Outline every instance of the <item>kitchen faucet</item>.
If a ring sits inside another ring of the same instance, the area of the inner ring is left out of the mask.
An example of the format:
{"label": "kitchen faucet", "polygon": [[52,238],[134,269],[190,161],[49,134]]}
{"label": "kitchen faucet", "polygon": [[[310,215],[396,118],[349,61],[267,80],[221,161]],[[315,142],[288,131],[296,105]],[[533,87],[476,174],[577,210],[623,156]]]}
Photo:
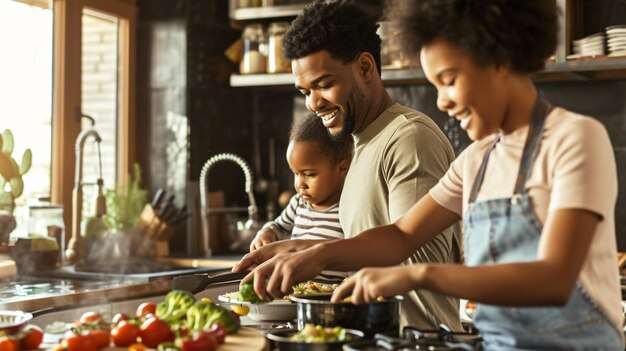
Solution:
{"label": "kitchen faucet", "polygon": [[[245,179],[245,190],[248,196],[249,204],[247,209],[248,215],[248,220],[241,230],[245,233],[252,234],[256,234],[256,230],[260,229],[260,225],[258,222],[258,208],[255,201],[253,191],[253,175],[250,166],[240,157],[231,153],[222,153],[211,157],[202,167],[199,180],[200,184],[201,216],[202,221],[204,254],[206,256],[211,256],[212,252],[209,240],[210,236],[209,229],[209,214],[212,212],[237,212],[246,209],[237,207],[221,208],[209,208],[207,196],[207,183],[208,173],[214,164],[223,161],[230,161],[234,162],[240,166],[244,173]],[[243,239],[243,234],[239,236]]]}
{"label": "kitchen faucet", "polygon": [[80,132],[76,140],[75,147],[76,154],[75,175],[75,182],[72,197],[72,227],[71,238],[68,243],[68,247],[65,253],[67,262],[71,264],[77,263],[85,257],[85,248],[82,246],[81,227],[83,194],[82,189],[82,170],[83,162],[82,151],[87,138],[92,136],[97,144],[99,178],[97,180],[98,193],[96,198],[95,211],[96,217],[102,217],[106,212],[106,205],[103,193],[102,165],[100,144],[102,140],[100,136],[93,127],[94,122],[91,117],[83,115],[92,121],[92,127]]}

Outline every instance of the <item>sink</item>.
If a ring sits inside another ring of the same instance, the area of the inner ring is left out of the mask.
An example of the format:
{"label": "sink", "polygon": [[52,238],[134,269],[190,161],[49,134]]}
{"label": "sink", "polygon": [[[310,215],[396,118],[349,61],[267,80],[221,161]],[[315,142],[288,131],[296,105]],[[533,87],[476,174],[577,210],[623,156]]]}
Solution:
{"label": "sink", "polygon": [[[217,265],[213,267],[209,266],[197,267],[188,267],[166,263],[159,262],[155,260],[142,259],[140,260],[125,260],[109,262],[95,262],[63,267],[49,271],[41,272],[42,276],[55,278],[116,281],[148,282],[153,280],[171,278],[178,276],[190,274],[218,272],[230,269]],[[37,273],[31,275],[39,275]]]}

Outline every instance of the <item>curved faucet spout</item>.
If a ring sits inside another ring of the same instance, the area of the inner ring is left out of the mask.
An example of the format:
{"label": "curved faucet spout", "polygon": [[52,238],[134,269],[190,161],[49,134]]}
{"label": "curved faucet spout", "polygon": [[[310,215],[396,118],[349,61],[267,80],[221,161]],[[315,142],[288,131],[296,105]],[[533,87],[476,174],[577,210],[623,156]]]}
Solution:
{"label": "curved faucet spout", "polygon": [[102,166],[100,145],[102,140],[99,134],[92,128],[80,132],[75,143],[76,160],[75,169],[75,180],[72,198],[72,235],[68,243],[68,247],[66,251],[66,258],[69,263],[75,263],[84,258],[85,251],[81,244],[81,239],[80,226],[82,215],[82,176],[83,160],[82,151],[88,137],[93,137],[97,143],[98,163],[98,169],[99,175],[97,180],[98,192],[96,200],[96,216],[101,218],[106,212],[106,208],[103,193],[103,189]]}
{"label": "curved faucet spout", "polygon": [[245,190],[247,194],[249,202],[248,210],[249,220],[256,221],[258,210],[253,192],[253,174],[250,167],[243,158],[231,153],[222,153],[211,157],[202,167],[199,180],[200,184],[201,215],[203,231],[204,249],[204,254],[210,257],[212,253],[209,241],[209,220],[208,216],[210,211],[207,196],[207,185],[208,173],[214,164],[223,161],[228,161],[235,162],[241,168],[244,173],[245,179]]}

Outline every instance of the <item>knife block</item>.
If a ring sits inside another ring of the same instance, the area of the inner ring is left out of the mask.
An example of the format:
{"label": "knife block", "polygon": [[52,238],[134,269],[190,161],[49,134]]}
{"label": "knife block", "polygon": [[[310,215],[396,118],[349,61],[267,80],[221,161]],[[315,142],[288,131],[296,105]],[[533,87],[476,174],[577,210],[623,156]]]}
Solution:
{"label": "knife block", "polygon": [[160,220],[156,214],[153,207],[149,204],[146,204],[143,209],[139,219],[138,229],[142,237],[152,243],[154,243],[154,252],[156,256],[169,256],[169,239],[174,233],[174,228],[166,223]]}

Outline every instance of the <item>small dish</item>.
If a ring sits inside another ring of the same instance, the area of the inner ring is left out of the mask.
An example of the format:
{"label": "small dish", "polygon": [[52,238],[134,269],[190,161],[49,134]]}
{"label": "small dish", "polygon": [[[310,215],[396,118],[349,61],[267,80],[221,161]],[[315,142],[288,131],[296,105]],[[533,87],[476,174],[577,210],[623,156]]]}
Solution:
{"label": "small dish", "polygon": [[33,314],[21,311],[5,310],[0,310],[0,335],[5,334],[12,334],[22,329],[33,317]]}
{"label": "small dish", "polygon": [[229,296],[230,294],[218,295],[219,301],[232,305],[243,306],[247,306],[249,309],[248,317],[258,321],[283,321],[294,320],[297,314],[296,312],[297,304],[289,300],[275,300],[264,303],[255,304],[245,301],[239,301]]}

